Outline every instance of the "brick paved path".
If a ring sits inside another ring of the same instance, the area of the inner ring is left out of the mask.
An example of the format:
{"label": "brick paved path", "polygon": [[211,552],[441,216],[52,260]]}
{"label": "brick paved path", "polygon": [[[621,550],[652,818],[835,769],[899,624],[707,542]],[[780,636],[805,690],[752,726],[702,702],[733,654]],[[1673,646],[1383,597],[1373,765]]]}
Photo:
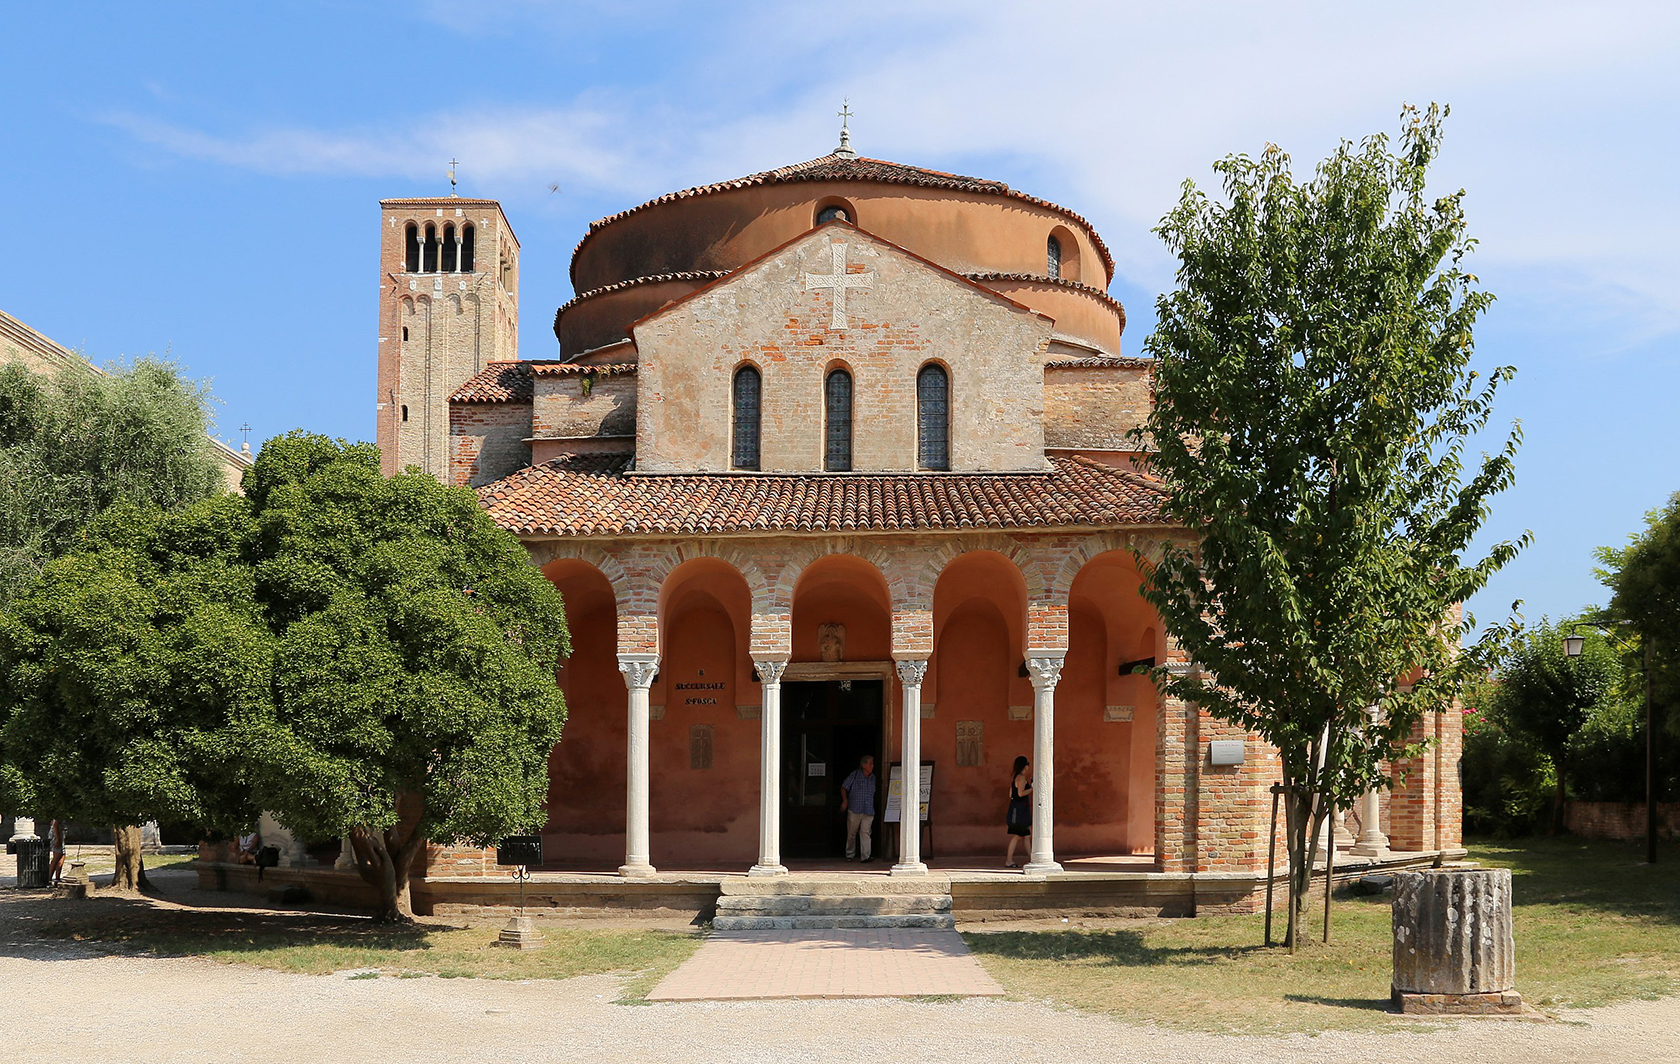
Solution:
{"label": "brick paved path", "polygon": [[658,984],[648,997],[656,1002],[737,999],[903,997],[929,995],[1002,996],[1002,987],[979,966],[956,931],[946,930],[890,929],[788,930],[719,932],[712,934],[693,956]]}

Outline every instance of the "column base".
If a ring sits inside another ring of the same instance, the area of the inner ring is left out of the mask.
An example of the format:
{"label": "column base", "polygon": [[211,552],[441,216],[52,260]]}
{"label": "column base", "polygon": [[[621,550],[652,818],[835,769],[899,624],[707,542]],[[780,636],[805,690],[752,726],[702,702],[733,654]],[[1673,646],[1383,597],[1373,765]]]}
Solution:
{"label": "column base", "polygon": [[1370,842],[1362,840],[1356,841],[1354,845],[1346,851],[1349,855],[1359,857],[1380,858],[1389,856],[1392,852],[1385,839],[1380,841]]}
{"label": "column base", "polygon": [[788,874],[788,870],[785,866],[779,864],[756,864],[750,868],[747,874],[750,877],[767,877],[784,876]]}
{"label": "column base", "polygon": [[1046,861],[1029,861],[1022,869],[1023,875],[1045,875],[1062,872],[1063,868],[1060,864],[1052,860]]}
{"label": "column base", "polygon": [[619,868],[619,874],[626,878],[648,878],[657,875],[657,869],[649,863],[644,861],[636,863],[629,863]]}
{"label": "column base", "polygon": [[893,865],[890,871],[891,876],[927,876],[929,871],[925,863],[918,861],[906,862]]}

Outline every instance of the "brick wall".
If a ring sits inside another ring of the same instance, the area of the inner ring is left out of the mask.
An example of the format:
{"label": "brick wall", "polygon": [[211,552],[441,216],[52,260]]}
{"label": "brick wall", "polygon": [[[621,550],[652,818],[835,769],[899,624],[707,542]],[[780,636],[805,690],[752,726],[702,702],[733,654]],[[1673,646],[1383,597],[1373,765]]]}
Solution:
{"label": "brick wall", "polygon": [[1126,433],[1143,423],[1152,407],[1152,391],[1147,367],[1050,367],[1045,370],[1044,396],[1045,442],[1049,447],[1131,450],[1138,446]]}
{"label": "brick wall", "polygon": [[531,435],[532,407],[527,403],[473,403],[453,405],[450,411],[451,460],[447,483],[459,486],[479,486],[504,477],[530,463],[530,447],[523,441]]}
{"label": "brick wall", "polygon": [[[1565,826],[1569,833],[1588,838],[1623,840],[1642,839],[1646,836],[1647,810],[1644,803],[1593,802],[1571,801],[1565,805]],[[1680,838],[1680,802],[1657,804],[1658,838]]]}
{"label": "brick wall", "polygon": [[636,431],[636,374],[621,374],[591,377],[586,385],[583,375],[539,375],[534,380],[534,396],[531,413],[531,435],[538,437],[582,437],[604,435],[634,435]]}
{"label": "brick wall", "polygon": [[[953,470],[1040,470],[1044,468],[1042,351],[1048,342],[1050,321],[850,228],[821,229],[727,280],[644,321],[635,329],[641,387],[637,434],[638,468],[650,472],[730,469],[732,380],[739,365],[750,362],[762,373],[762,470],[807,471],[823,469],[824,381],[829,370],[842,365],[853,374],[853,470],[913,470],[917,456],[916,379],[922,365],[939,361],[950,373],[950,457]],[[869,276],[871,288],[846,291],[846,328],[831,328],[834,291],[809,288],[807,277],[832,275],[833,244],[844,244],[849,277]]]}

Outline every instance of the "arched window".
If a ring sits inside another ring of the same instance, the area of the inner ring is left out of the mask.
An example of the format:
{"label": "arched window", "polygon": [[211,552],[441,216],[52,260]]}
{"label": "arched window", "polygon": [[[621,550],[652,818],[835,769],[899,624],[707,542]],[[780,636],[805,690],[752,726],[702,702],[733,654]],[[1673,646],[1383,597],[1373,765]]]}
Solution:
{"label": "arched window", "polygon": [[401,333],[402,340],[406,343],[409,339],[409,328],[403,325]]}
{"label": "arched window", "polygon": [[413,223],[409,223],[405,229],[405,267],[407,272],[414,273],[419,272],[421,260],[421,252],[417,226]]}
{"label": "arched window", "polygon": [[822,224],[837,219],[847,222],[851,220],[845,207],[840,205],[829,205],[820,209],[817,216],[817,224]]}
{"label": "arched window", "polygon": [[463,225],[462,234],[462,242],[460,256],[460,272],[472,272],[474,268],[474,249],[475,227],[470,223]]}
{"label": "arched window", "polygon": [[456,233],[454,225],[450,223],[444,227],[442,253],[442,271],[451,273],[456,271],[457,265],[457,256]]}
{"label": "arched window", "polygon": [[743,365],[736,371],[733,381],[733,423],[731,464],[735,469],[756,470],[760,468],[761,401],[761,374],[753,365]]}
{"label": "arched window", "polygon": [[401,420],[406,423],[409,419],[409,413],[407,404],[403,404],[401,407]]}
{"label": "arched window", "polygon": [[425,237],[423,251],[422,272],[431,273],[437,272],[439,244],[435,226],[429,223],[425,226]]}
{"label": "arched window", "polygon": [[825,452],[824,467],[826,471],[850,471],[852,467],[852,415],[853,381],[851,374],[843,368],[836,368],[827,375],[825,382]]}
{"label": "arched window", "polygon": [[949,381],[945,369],[936,364],[928,364],[920,370],[917,381],[918,437],[918,463],[921,468],[929,470],[949,470]]}
{"label": "arched window", "polygon": [[1062,246],[1060,241],[1054,234],[1047,238],[1047,274],[1052,280],[1061,278],[1062,254]]}

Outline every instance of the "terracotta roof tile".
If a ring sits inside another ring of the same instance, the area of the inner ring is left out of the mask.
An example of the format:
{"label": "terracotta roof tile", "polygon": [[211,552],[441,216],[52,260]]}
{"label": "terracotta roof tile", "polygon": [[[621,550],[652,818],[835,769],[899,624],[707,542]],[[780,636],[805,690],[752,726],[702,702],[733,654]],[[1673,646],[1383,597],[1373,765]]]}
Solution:
{"label": "terracotta roof tile", "polygon": [[990,194],[1011,198],[1052,210],[1076,222],[1089,233],[1110,274],[1114,273],[1114,260],[1104,241],[1085,218],[1054,203],[1012,189],[1006,183],[954,174],[864,157],[849,158],[831,154],[814,159],[730,180],[697,186],[663,195],[636,206],[593,222],[573,253],[574,267],[579,250],[601,229],[629,215],[654,206],[690,197],[737,189],[781,183],[819,181],[869,181]]}
{"label": "terracotta roof tile", "polygon": [[497,524],[517,534],[532,536],[653,536],[738,533],[956,530],[963,529],[1151,525],[1163,523],[1164,488],[1151,478],[1079,457],[1051,456],[1049,471],[1041,473],[723,474],[641,474],[628,471],[629,455],[565,456],[477,489],[481,501]]}
{"label": "terracotta roof tile", "polygon": [[450,402],[465,403],[530,402],[533,397],[532,376],[556,376],[593,374],[599,376],[613,376],[636,372],[636,363],[610,363],[594,364],[564,363],[546,360],[492,361],[484,369],[464,383],[449,398]]}

